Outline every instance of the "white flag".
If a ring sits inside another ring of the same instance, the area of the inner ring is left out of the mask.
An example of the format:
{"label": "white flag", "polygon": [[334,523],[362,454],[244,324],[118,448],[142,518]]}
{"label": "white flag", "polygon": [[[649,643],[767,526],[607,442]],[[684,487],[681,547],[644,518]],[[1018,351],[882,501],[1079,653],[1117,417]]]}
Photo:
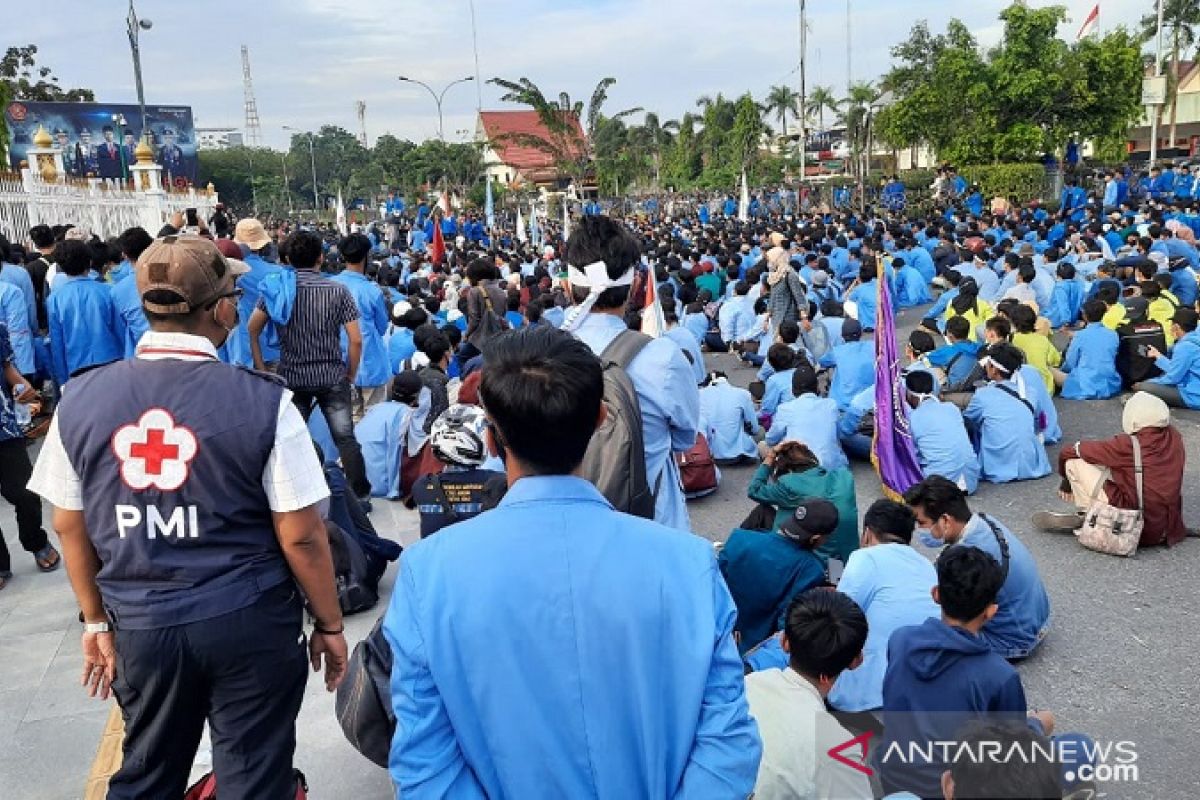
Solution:
{"label": "white flag", "polygon": [[570,235],[570,207],[568,199],[564,194],[563,201],[562,239],[564,246]]}
{"label": "white flag", "polygon": [[1100,7],[1098,2],[1084,21],[1077,35],[1077,41],[1081,41],[1091,35],[1099,33],[1099,21]]}
{"label": "white flag", "polygon": [[528,236],[520,205],[518,203],[518,207],[516,221],[516,236],[518,241],[525,244],[528,240]]}
{"label": "white flag", "polygon": [[661,304],[658,300],[655,282],[655,274],[652,268],[646,271],[646,291],[640,329],[642,333],[653,338],[659,338],[664,335],[667,329],[665,317]]}
{"label": "white flag", "polygon": [[346,212],[341,191],[339,187],[337,198],[336,213],[336,225],[339,232],[342,236],[347,236],[348,232]]}

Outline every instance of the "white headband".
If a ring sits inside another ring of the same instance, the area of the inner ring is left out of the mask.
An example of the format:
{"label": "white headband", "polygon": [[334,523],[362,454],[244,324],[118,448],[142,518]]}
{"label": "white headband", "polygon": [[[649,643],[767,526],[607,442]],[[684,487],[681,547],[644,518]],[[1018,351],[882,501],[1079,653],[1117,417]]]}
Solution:
{"label": "white headband", "polygon": [[617,279],[613,279],[609,275],[606,264],[602,259],[591,263],[581,268],[571,265],[567,267],[568,279],[573,286],[587,287],[597,293],[613,287],[627,286],[632,284],[635,272],[634,265],[631,265],[627,271]]}
{"label": "white headband", "polygon": [[580,326],[601,294],[609,288],[628,286],[632,284],[636,272],[635,265],[631,265],[626,272],[616,279],[610,278],[605,261],[601,260],[589,264],[581,268],[569,265],[567,271],[569,283],[573,286],[585,287],[590,290],[586,299],[570,311],[561,328],[572,333]]}

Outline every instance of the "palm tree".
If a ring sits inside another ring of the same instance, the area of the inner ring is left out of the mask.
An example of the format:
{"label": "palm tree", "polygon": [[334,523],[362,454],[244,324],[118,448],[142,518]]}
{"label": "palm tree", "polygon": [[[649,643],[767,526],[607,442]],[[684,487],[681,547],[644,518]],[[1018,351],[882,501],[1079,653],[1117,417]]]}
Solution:
{"label": "palm tree", "polygon": [[[1163,13],[1163,21],[1164,31],[1170,39],[1170,68],[1168,72],[1168,91],[1170,106],[1170,148],[1175,146],[1177,127],[1177,97],[1179,85],[1179,66],[1181,53],[1190,49],[1197,42],[1197,28],[1200,24],[1200,0],[1164,0]],[[1157,26],[1157,14],[1147,14],[1140,20],[1141,32],[1144,39],[1149,40],[1156,36]],[[1162,110],[1160,106],[1157,112],[1161,115]]]}
{"label": "palm tree", "polygon": [[788,127],[787,122],[789,113],[799,117],[799,94],[787,85],[777,85],[771,87],[763,105],[764,111],[768,114],[776,114],[781,124],[782,134],[785,140],[788,136]]}
{"label": "palm tree", "polygon": [[824,113],[827,109],[837,114],[841,103],[834,95],[830,87],[823,86],[815,86],[807,96],[807,114],[816,114],[818,118],[818,126],[820,130],[824,131]]}
{"label": "palm tree", "polygon": [[[846,135],[851,151],[852,163],[857,163],[864,153],[867,147],[869,112],[874,103],[879,99],[881,93],[868,81],[852,83],[849,89],[849,96],[842,101],[845,109],[840,116],[846,128]],[[860,164],[864,175],[866,171],[866,164]],[[867,154],[866,162],[870,162]]]}
{"label": "palm tree", "polygon": [[661,176],[662,156],[665,151],[672,143],[674,138],[673,134],[679,131],[679,122],[672,120],[661,122],[657,114],[653,112],[648,112],[645,117],[639,135],[646,143],[651,154],[654,170],[654,178],[655,188],[659,188]]}
{"label": "palm tree", "polygon": [[[609,88],[617,82],[612,76],[601,79],[593,91],[584,116],[585,107],[582,101],[573,101],[568,93],[562,91],[557,100],[548,100],[539,87],[524,76],[515,82],[497,77],[488,82],[507,90],[500,100],[526,105],[535,111],[549,135],[545,137],[535,134],[511,134],[507,136],[514,143],[535,148],[549,155],[581,185],[593,161],[593,140],[598,127],[605,117],[602,108],[607,99]],[[643,110],[639,107],[621,111],[606,119],[618,120]],[[579,136],[581,124],[583,135]]]}

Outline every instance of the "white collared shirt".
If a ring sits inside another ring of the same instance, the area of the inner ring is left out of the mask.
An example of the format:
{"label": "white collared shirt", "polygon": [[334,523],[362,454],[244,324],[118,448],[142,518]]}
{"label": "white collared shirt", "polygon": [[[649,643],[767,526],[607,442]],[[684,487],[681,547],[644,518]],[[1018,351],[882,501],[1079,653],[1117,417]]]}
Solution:
{"label": "white collared shirt", "polygon": [[[262,475],[262,484],[271,511],[279,513],[299,510],[327,498],[330,493],[306,424],[292,401],[292,392],[284,388],[281,396],[273,448]],[[81,511],[84,507],[80,479],[66,452],[59,432],[57,413],[52,421],[27,488],[57,507],[66,510]],[[216,349],[208,338],[188,334],[148,331],[139,341],[136,357],[145,360],[172,359],[190,361],[217,360]]]}
{"label": "white collared shirt", "polygon": [[[754,794],[755,800],[796,800],[800,798],[837,798],[841,800],[867,799],[873,797],[869,779],[866,774],[837,761],[828,754],[829,750],[854,738],[826,709],[823,699],[814,685],[790,668],[769,669],[749,674],[744,681],[751,714],[757,722],[763,748]],[[846,758],[854,758],[861,751],[852,747],[842,753]]]}

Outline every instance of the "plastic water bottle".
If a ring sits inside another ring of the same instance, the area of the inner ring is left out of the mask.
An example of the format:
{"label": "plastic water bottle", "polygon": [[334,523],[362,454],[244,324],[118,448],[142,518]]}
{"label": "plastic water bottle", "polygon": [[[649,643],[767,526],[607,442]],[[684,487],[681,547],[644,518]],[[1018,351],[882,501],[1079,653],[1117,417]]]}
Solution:
{"label": "plastic water bottle", "polygon": [[18,427],[23,428],[31,422],[32,418],[32,413],[28,404],[19,402],[16,398],[24,394],[27,389],[26,384],[18,384],[14,389],[14,413]]}

